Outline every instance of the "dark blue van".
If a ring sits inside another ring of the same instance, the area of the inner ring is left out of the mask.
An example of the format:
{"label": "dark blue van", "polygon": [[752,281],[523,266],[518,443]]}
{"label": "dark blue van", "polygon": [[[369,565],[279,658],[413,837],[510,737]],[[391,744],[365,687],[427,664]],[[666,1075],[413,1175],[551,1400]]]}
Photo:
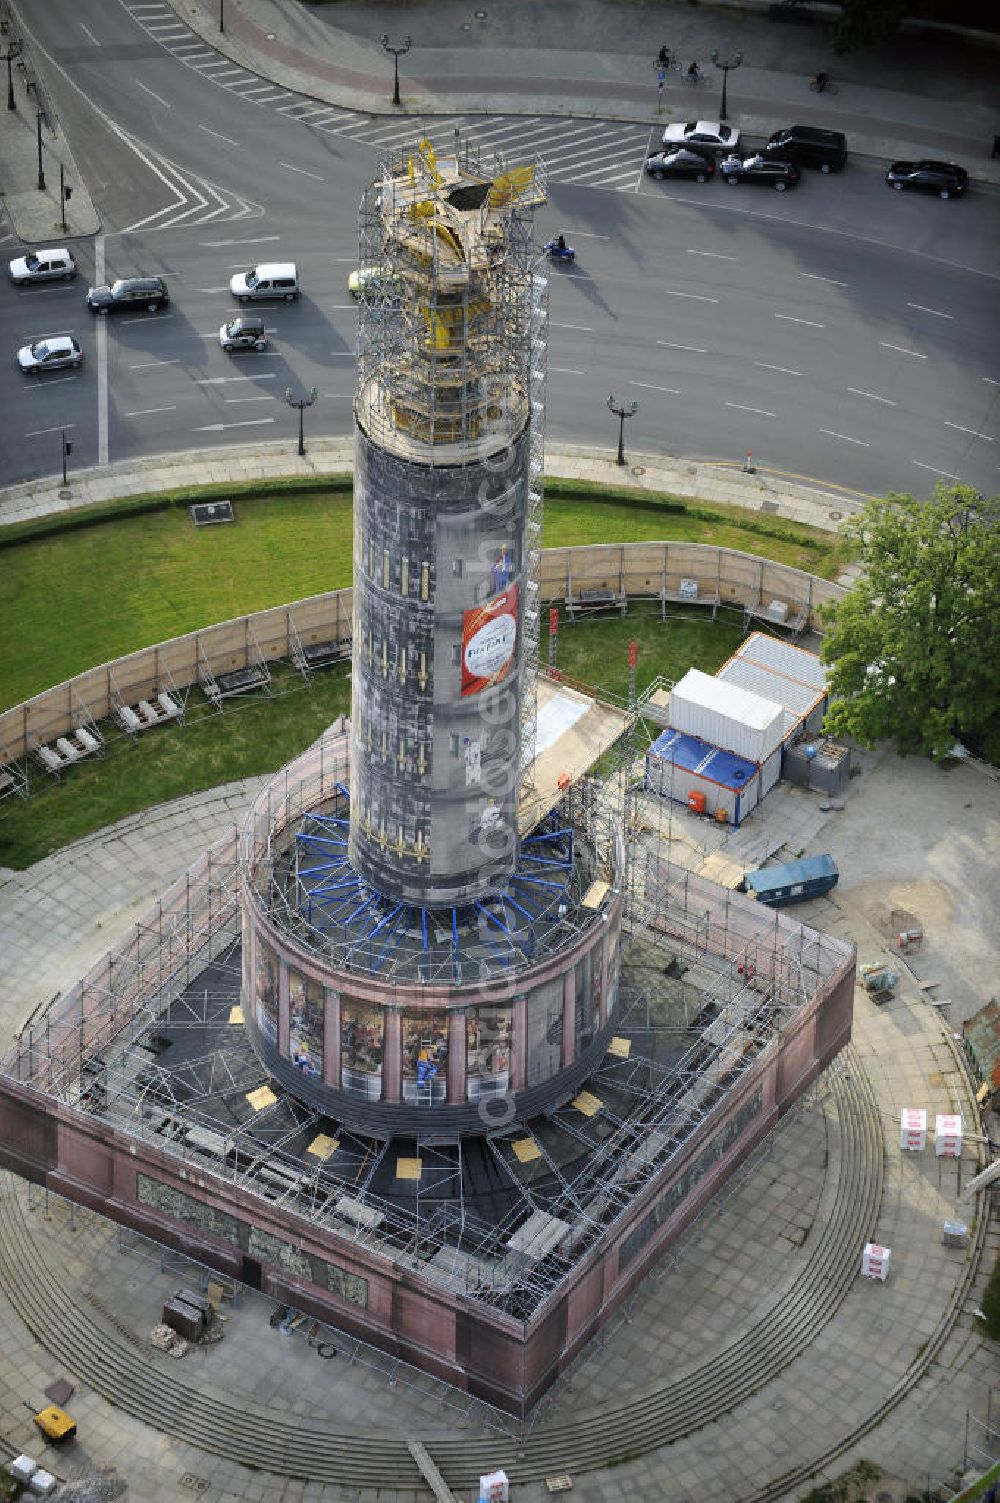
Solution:
{"label": "dark blue van", "polygon": [[772,906],[779,906],[825,894],[836,886],[839,875],[837,865],[828,853],[806,857],[796,861],[762,868],[746,873],[743,883],[744,890],[759,901]]}

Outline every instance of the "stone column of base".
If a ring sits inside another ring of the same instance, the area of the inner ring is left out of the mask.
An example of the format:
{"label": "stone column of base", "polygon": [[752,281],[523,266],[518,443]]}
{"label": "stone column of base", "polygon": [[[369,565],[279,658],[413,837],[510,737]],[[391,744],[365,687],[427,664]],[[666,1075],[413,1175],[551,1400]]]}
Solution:
{"label": "stone column of base", "polygon": [[456,1008],[449,1011],[448,1020],[447,1099],[450,1104],[457,1105],[465,1100],[467,1085],[467,1017],[465,1008]]}
{"label": "stone column of base", "polygon": [[572,1063],[575,1056],[576,1034],[575,999],[575,968],[571,968],[563,977],[563,1004],[561,1050],[561,1067],[565,1067]]}
{"label": "stone column of base", "polygon": [[518,1091],[525,1087],[527,1074],[527,997],[523,995],[514,998],[513,1009],[511,1057],[511,1090]]}
{"label": "stone column of base", "polygon": [[278,1050],[283,1058],[288,1058],[290,1051],[290,1016],[289,993],[289,973],[287,964],[282,963],[279,968],[278,1024],[277,1035]]}
{"label": "stone column of base", "polygon": [[397,1103],[401,1101],[402,1070],[402,1060],[401,1055],[402,1043],[401,1008],[386,1005],[384,1013],[383,1058],[383,1100]]}
{"label": "stone column of base", "polygon": [[341,1085],[341,1035],[340,996],[338,992],[327,989],[325,996],[324,1035],[324,1082],[339,1089]]}

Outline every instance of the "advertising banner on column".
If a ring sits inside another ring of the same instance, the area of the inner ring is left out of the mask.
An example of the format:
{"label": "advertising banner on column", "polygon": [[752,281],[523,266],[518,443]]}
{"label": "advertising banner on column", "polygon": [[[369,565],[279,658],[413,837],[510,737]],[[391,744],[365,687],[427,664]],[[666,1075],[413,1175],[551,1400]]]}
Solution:
{"label": "advertising banner on column", "polygon": [[462,697],[473,695],[499,682],[506,676],[514,657],[517,629],[518,587],[515,583],[485,604],[464,613],[462,651]]}

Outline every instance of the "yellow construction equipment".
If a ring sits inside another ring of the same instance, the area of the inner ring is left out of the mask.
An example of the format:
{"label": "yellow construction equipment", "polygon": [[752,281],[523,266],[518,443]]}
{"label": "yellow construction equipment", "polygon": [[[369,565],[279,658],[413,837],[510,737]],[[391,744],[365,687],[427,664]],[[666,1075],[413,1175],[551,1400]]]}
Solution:
{"label": "yellow construction equipment", "polygon": [[61,1443],[75,1436],[77,1428],[76,1423],[69,1414],[56,1405],[50,1405],[34,1414],[34,1423],[45,1437],[52,1443]]}

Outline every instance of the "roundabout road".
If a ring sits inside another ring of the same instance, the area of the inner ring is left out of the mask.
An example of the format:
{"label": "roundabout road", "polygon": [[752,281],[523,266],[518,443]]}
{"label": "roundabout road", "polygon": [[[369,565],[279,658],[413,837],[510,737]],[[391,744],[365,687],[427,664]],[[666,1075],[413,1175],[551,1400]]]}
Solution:
{"label": "roundabout road", "polygon": [[[657,131],[634,123],[461,117],[431,125],[440,149],[451,148],[456,127],[474,144],[545,156],[550,204],[538,217],[539,234],[563,227],[579,251],[575,267],[552,270],[548,432],[566,443],[615,438],[605,404],[610,391],[640,402],[627,436],[636,449],[734,460],[751,450],[760,463],[870,492],[901,489],[925,494],[938,478],[961,479],[991,494],[997,490],[1000,393],[1000,281],[991,249],[1000,237],[1000,197],[985,191],[951,203],[888,192],[877,164],[856,161],[837,177],[810,173],[788,195],[649,181],[641,167]],[[9,353],[32,336],[72,329],[87,356],[82,370],[31,380],[3,361],[0,390],[6,416],[0,458],[0,484],[54,472],[62,428],[75,441],[74,463],[90,464],[295,433],[284,389],[318,387],[319,401],[306,420],[315,432],[348,432],[353,384],[354,311],[345,290],[357,243],[356,206],[381,150],[420,133],[421,126],[334,110],[276,88],[221,60],[176,22],[150,20],[155,8],[59,0],[31,21],[61,119],[106,230],[77,249],[82,274],[74,283],[0,293],[0,337]],[[264,308],[273,343],[265,355],[228,358],[217,345],[217,329],[234,308],[226,286],[233,270],[265,258],[298,261],[304,292],[299,303]],[[167,313],[98,322],[83,303],[86,283],[142,271],[167,277],[173,300]]]}

